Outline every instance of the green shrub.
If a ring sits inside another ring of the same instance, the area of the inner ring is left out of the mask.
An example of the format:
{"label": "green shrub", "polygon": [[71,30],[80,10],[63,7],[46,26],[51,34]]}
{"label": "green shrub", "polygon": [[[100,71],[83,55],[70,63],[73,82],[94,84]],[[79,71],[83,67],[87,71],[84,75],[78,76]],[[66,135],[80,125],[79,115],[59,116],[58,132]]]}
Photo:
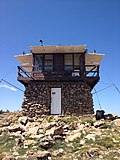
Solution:
{"label": "green shrub", "polygon": [[112,126],[108,124],[103,124],[105,125],[100,126],[100,129],[111,129],[112,127]]}
{"label": "green shrub", "polygon": [[112,138],[108,137],[105,137],[105,138],[98,140],[96,140],[96,144],[102,146],[106,147],[108,150],[108,148],[112,148],[114,146]]}
{"label": "green shrub", "polygon": [[48,116],[47,119],[48,123],[52,122],[53,118],[53,116]]}
{"label": "green shrub", "polygon": [[81,122],[81,124],[90,123],[88,124],[94,125],[92,124],[96,121],[90,118],[84,118]]}

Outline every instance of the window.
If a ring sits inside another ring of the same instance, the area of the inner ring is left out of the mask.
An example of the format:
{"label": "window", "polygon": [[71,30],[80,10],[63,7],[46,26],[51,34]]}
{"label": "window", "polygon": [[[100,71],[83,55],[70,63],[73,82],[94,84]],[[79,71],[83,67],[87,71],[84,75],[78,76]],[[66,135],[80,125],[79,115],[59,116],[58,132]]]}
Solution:
{"label": "window", "polygon": [[79,64],[80,58],[80,54],[74,54],[74,70],[79,70]]}
{"label": "window", "polygon": [[43,70],[43,55],[35,55],[35,70]]}
{"label": "window", "polygon": [[73,58],[72,54],[65,54],[64,57],[64,69],[67,70],[73,70]]}
{"label": "window", "polygon": [[53,55],[45,55],[45,63],[44,70],[47,71],[53,71]]}

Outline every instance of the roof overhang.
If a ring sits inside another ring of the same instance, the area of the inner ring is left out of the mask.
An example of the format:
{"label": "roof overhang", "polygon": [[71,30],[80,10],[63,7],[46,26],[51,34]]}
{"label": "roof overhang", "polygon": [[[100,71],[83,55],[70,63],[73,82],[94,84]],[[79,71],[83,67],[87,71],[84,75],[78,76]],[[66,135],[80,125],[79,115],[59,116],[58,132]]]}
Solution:
{"label": "roof overhang", "polygon": [[29,47],[32,53],[35,54],[50,54],[53,53],[51,54],[58,53],[85,53],[86,51],[86,45],[83,45],[79,46],[31,46]]}
{"label": "roof overhang", "polygon": [[25,66],[25,68],[27,71],[31,71],[32,69],[33,62],[33,58],[32,54],[26,54],[22,55],[18,55],[14,57],[23,65],[21,66]]}
{"label": "roof overhang", "polygon": [[86,65],[99,65],[102,60],[104,56],[104,54],[88,53],[86,53],[85,56],[85,61]]}

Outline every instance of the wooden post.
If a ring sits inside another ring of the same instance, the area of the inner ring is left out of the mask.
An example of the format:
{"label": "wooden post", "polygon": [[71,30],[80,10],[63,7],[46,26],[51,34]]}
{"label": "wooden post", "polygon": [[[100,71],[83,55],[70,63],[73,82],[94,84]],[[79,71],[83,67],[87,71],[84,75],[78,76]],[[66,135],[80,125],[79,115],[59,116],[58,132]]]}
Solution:
{"label": "wooden post", "polygon": [[85,75],[85,53],[82,53],[80,56],[80,69],[81,77],[83,78]]}

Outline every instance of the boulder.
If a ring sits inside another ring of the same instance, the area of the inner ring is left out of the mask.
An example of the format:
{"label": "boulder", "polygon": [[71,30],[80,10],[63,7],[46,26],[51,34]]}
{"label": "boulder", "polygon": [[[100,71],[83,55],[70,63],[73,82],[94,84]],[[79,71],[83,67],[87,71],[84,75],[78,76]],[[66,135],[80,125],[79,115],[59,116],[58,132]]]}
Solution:
{"label": "boulder", "polygon": [[103,120],[99,120],[101,121],[97,121],[93,124],[95,128],[97,128],[105,124],[105,121]]}
{"label": "boulder", "polygon": [[55,135],[62,135],[64,130],[65,129],[61,126],[60,126],[56,128],[55,127],[54,134]]}
{"label": "boulder", "polygon": [[80,137],[81,135],[81,134],[80,130],[75,130],[73,131],[67,136],[65,140],[66,142],[75,140],[76,139]]}
{"label": "boulder", "polygon": [[25,140],[24,142],[24,146],[28,146],[32,144],[33,145],[34,144],[35,146],[36,142],[35,140]]}
{"label": "boulder", "polygon": [[55,126],[56,126],[56,122],[50,122],[52,123],[48,123],[46,127],[46,129],[50,129]]}
{"label": "boulder", "polygon": [[62,135],[64,130],[65,129],[61,126],[57,127],[53,127],[50,129],[46,131],[45,135],[48,136],[49,136],[49,135],[53,137],[53,136],[58,135]]}
{"label": "boulder", "polygon": [[[90,156],[88,157],[93,157],[101,155],[100,154],[100,150],[97,148],[92,148],[86,153]],[[91,160],[92,160],[92,159],[91,158]]]}
{"label": "boulder", "polygon": [[59,150],[55,150],[53,153],[54,156],[58,157],[62,157],[64,153],[64,151],[61,147]]}
{"label": "boulder", "polygon": [[46,149],[46,150],[50,148],[54,145],[55,142],[53,140],[46,138],[45,138],[41,140],[40,143],[40,147]]}
{"label": "boulder", "polygon": [[45,136],[51,136],[51,138],[54,134],[55,127],[52,128],[48,130],[46,130]]}
{"label": "boulder", "polygon": [[104,114],[104,119],[107,120],[115,120],[118,116],[115,114],[106,114],[105,116]]}
{"label": "boulder", "polygon": [[26,134],[31,137],[34,138],[35,138],[35,137],[37,134],[37,132],[39,128],[38,126],[34,127],[27,128],[27,130]]}
{"label": "boulder", "polygon": [[52,146],[55,144],[51,141],[47,142],[44,142],[40,143],[40,147],[46,149],[46,150],[52,147]]}
{"label": "boulder", "polygon": [[65,140],[65,138],[64,137],[59,135],[57,135],[53,136],[53,139],[56,140]]}
{"label": "boulder", "polygon": [[18,122],[19,120],[19,123],[23,124],[21,125],[26,125],[28,121],[28,117],[24,116],[23,117],[19,117]]}
{"label": "boulder", "polygon": [[95,140],[95,134],[88,134],[85,138],[89,140],[92,139],[94,142]]}
{"label": "boulder", "polygon": [[23,140],[21,138],[17,138],[19,139],[16,139],[16,146],[23,144]]}
{"label": "boulder", "polygon": [[120,125],[120,119],[117,119],[113,121],[115,125],[119,127]]}
{"label": "boulder", "polygon": [[25,132],[25,128],[22,126],[18,124],[13,124],[15,125],[11,126],[8,128],[9,132],[17,132],[18,131]]}
{"label": "boulder", "polygon": [[48,160],[48,159],[51,155],[49,152],[45,151],[38,151],[36,155],[37,160]]}

